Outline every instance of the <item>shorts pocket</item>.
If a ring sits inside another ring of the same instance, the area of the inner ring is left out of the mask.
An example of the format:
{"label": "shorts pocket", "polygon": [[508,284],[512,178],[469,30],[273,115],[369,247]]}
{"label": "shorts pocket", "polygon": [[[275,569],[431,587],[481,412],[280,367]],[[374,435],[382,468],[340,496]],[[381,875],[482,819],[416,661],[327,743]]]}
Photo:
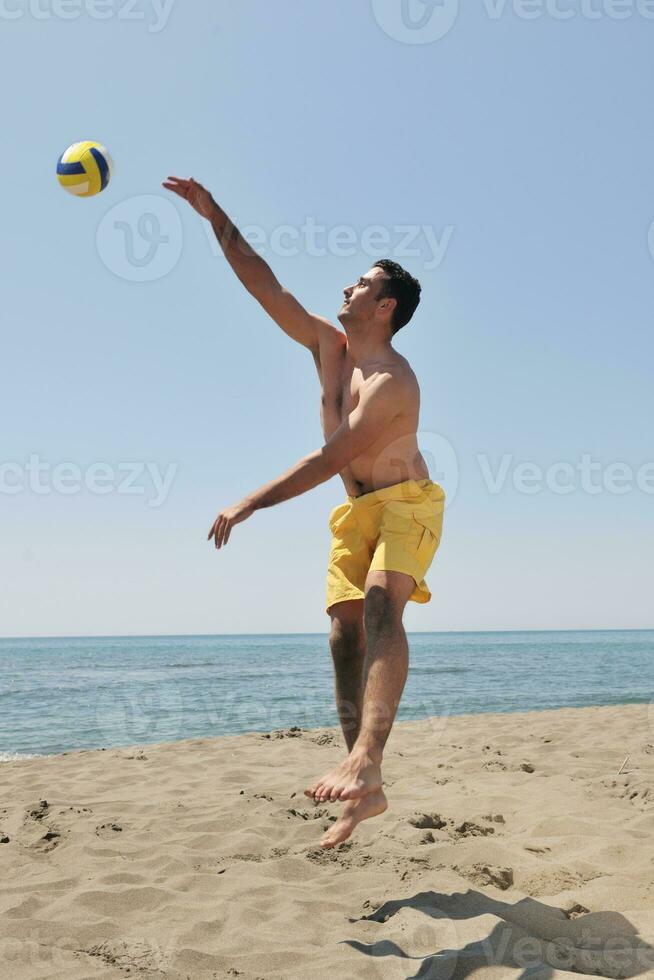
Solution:
{"label": "shorts pocket", "polygon": [[420,541],[418,545],[417,554],[418,560],[427,566],[432,560],[441,538],[443,517],[442,512],[436,512],[414,511],[413,516],[415,521],[422,529],[422,533]]}

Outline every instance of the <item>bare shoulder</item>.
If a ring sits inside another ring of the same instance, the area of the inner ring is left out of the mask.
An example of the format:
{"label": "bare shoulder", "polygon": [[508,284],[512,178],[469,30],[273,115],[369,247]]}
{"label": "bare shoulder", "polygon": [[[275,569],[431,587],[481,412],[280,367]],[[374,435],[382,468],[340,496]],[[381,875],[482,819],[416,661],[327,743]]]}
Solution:
{"label": "bare shoulder", "polygon": [[331,375],[344,359],[347,348],[347,340],[345,334],[327,319],[315,314],[310,314],[317,334],[317,348],[312,351],[320,379],[324,381],[325,375]]}
{"label": "bare shoulder", "polygon": [[314,322],[318,335],[319,345],[326,349],[330,348],[344,350],[347,345],[347,340],[343,331],[338,328],[326,318],[315,314],[310,314]]}
{"label": "bare shoulder", "polygon": [[416,375],[408,360],[396,351],[394,351],[395,358],[393,365],[393,371],[396,378],[409,387],[414,386],[418,387],[418,383]]}
{"label": "bare shoulder", "polygon": [[379,366],[379,370],[370,378],[370,382],[379,392],[383,391],[389,397],[393,397],[409,404],[419,395],[419,387],[416,375],[407,359],[394,350],[392,357]]}

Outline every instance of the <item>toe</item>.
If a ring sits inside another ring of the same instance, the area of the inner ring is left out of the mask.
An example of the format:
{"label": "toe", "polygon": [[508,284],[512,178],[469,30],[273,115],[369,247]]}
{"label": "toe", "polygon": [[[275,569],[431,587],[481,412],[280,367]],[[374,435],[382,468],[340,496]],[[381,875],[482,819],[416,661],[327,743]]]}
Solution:
{"label": "toe", "polygon": [[328,833],[324,835],[320,843],[321,847],[325,849],[330,849],[338,845],[342,839],[336,828],[334,828]]}
{"label": "toe", "polygon": [[351,835],[353,827],[350,822],[339,821],[329,833],[324,836],[320,846],[326,848],[333,848],[344,842]]}

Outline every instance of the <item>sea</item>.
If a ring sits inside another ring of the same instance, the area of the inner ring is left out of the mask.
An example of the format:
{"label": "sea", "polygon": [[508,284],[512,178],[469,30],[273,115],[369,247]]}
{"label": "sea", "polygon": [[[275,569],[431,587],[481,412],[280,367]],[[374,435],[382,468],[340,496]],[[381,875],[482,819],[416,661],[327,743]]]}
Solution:
{"label": "sea", "polygon": [[[245,635],[0,639],[0,761],[92,748],[113,747],[299,727],[308,728],[338,725],[333,702],[332,666],[327,634]],[[471,713],[536,711],[545,709],[650,702],[653,692],[654,630],[620,631],[521,631],[409,633],[410,672],[397,720],[409,720]]]}

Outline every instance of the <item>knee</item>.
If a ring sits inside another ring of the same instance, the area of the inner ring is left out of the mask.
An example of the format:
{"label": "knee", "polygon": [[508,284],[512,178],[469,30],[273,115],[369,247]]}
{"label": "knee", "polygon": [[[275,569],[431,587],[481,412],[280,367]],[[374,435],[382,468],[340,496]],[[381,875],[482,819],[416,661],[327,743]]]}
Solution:
{"label": "knee", "polygon": [[364,608],[364,620],[366,633],[370,635],[391,633],[401,628],[402,616],[402,608],[392,597],[387,590],[379,586],[374,586],[367,592]]}
{"label": "knee", "polygon": [[365,651],[365,636],[362,623],[346,622],[334,620],[332,624],[329,640],[330,649],[334,660],[341,661],[353,660],[361,657]]}

